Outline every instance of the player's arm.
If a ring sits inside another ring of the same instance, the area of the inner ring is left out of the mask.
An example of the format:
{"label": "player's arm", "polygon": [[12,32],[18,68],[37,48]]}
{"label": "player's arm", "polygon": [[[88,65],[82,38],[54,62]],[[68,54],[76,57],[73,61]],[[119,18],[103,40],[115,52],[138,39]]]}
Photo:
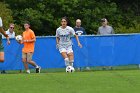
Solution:
{"label": "player's arm", "polygon": [[59,39],[58,28],[56,31],[56,44],[59,44]]}
{"label": "player's arm", "polygon": [[5,36],[7,40],[7,44],[10,44],[10,41],[8,36],[5,32],[2,27],[3,26],[1,16],[0,18],[0,32]]}
{"label": "player's arm", "polygon": [[78,35],[75,34],[74,36],[75,36],[77,42],[79,47],[82,48],[82,46],[79,40]]}
{"label": "player's arm", "polygon": [[59,37],[56,37],[56,44],[59,44]]}
{"label": "player's arm", "polygon": [[59,37],[56,37],[56,49],[60,48],[59,47],[59,39],[60,41]]}
{"label": "player's arm", "polygon": [[60,48],[59,47],[59,42],[60,38],[59,37],[58,30],[56,30],[56,49]]}
{"label": "player's arm", "polygon": [[79,40],[78,35],[77,36],[73,28],[70,29],[72,30],[70,30],[72,35],[74,35],[78,44],[79,47],[82,48],[82,46]]}

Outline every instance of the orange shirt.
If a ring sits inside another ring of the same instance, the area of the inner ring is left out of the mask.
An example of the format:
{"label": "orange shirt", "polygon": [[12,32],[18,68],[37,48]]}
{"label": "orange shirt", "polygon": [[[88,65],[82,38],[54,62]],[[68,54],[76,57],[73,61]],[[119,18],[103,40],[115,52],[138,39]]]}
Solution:
{"label": "orange shirt", "polygon": [[[34,43],[36,42],[24,42],[24,44],[23,42],[24,46],[22,50],[22,52],[26,53],[30,52],[34,52]],[[29,29],[23,32],[23,40],[31,40],[35,38],[36,38],[34,32],[30,29]]]}

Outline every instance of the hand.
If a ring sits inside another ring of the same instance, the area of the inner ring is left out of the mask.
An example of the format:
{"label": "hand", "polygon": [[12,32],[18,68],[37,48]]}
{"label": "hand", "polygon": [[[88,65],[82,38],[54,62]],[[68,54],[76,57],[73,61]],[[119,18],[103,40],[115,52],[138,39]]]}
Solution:
{"label": "hand", "polygon": [[8,46],[10,43],[10,41],[8,39],[7,42]]}
{"label": "hand", "polygon": [[81,43],[78,43],[78,45],[81,49],[82,47]]}
{"label": "hand", "polygon": [[22,42],[28,42],[30,40],[25,40]]}
{"label": "hand", "polygon": [[22,41],[22,40],[15,40],[20,44],[24,43]]}
{"label": "hand", "polygon": [[6,37],[7,41],[8,46],[10,43],[9,37]]}

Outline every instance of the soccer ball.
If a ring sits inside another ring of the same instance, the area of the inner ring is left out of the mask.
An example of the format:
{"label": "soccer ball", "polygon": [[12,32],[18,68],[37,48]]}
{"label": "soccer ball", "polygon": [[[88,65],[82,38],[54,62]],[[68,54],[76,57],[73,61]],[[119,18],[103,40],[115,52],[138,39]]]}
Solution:
{"label": "soccer ball", "polygon": [[66,68],[66,72],[67,72],[71,73],[75,71],[74,67],[70,66],[67,66]]}
{"label": "soccer ball", "polygon": [[17,35],[15,39],[18,41],[21,41],[22,40],[22,36],[21,35]]}

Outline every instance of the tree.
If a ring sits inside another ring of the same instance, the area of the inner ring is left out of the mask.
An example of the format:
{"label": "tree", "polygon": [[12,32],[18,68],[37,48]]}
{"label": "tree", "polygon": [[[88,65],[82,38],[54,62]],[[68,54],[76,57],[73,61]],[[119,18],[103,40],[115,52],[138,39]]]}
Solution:
{"label": "tree", "polygon": [[[22,26],[24,21],[25,21],[27,20],[31,22],[31,26],[34,31],[35,31],[36,35],[55,35],[55,31],[56,29],[60,24],[60,20],[63,16],[67,16],[68,17],[70,21],[70,24],[73,28],[75,25],[75,21],[78,17],[79,18],[82,20],[82,25],[86,30],[88,34],[96,34],[97,30],[100,25],[100,21],[99,20],[104,17],[108,19],[111,26],[112,25],[114,27],[117,33],[121,33],[136,32],[133,30],[137,30],[138,28],[138,20],[136,19],[140,19],[139,15],[136,15],[136,13],[139,13],[138,6],[137,2],[130,2],[132,1],[130,0],[125,0],[128,2],[123,5],[124,3],[124,1],[120,0],[13,0],[11,3],[11,0],[2,0],[9,4],[10,8],[13,12],[13,15],[12,13],[15,23],[16,23]],[[125,9],[126,5],[127,7],[127,11],[129,12],[124,13]],[[126,31],[121,31],[125,29],[121,29],[124,27],[126,28]],[[128,30],[131,29],[131,31]],[[137,8],[137,12],[136,10]]]}
{"label": "tree", "polygon": [[[9,27],[10,22],[11,23],[15,23],[14,22],[12,15],[13,15],[12,10],[8,8],[9,6],[9,5],[2,2],[0,2],[0,12],[1,10],[0,15],[1,19],[2,17],[3,22],[3,26],[6,31]],[[15,30],[16,34],[21,34],[22,32],[21,31],[21,27],[19,25],[15,24],[15,27],[16,25],[14,32]]]}

